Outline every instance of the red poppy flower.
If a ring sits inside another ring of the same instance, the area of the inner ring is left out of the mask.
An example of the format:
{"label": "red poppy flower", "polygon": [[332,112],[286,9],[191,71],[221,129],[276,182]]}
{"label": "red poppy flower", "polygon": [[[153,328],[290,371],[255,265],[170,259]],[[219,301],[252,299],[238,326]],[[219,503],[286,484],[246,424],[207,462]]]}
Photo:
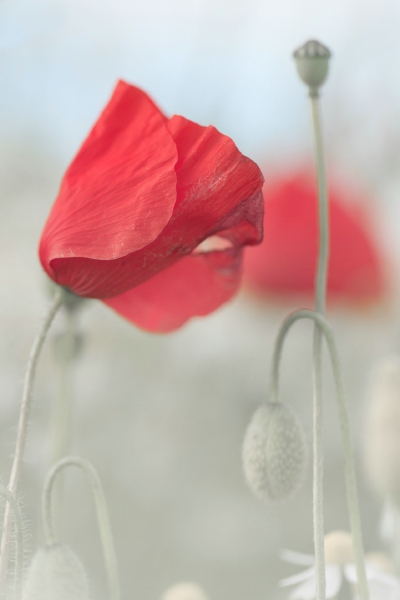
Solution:
{"label": "red poppy flower", "polygon": [[[260,243],[262,236],[263,205],[262,190],[263,177],[257,165],[239,152],[232,140],[212,127],[203,127],[180,116],[166,117],[143,91],[122,81],[117,86],[108,104],[64,176],[58,196],[53,206],[41,237],[39,252],[43,268],[55,282],[80,296],[100,299],[123,316],[145,329],[165,332],[181,326],[190,316],[207,314],[231,298],[238,288],[240,281],[242,249],[244,245]],[[216,236],[223,244],[205,251],[203,242]]]}
{"label": "red poppy flower", "polygon": [[[264,189],[265,203],[264,231],[266,239],[259,247],[248,251],[245,258],[245,278],[251,288],[263,295],[288,295],[299,294],[311,296],[314,290],[318,248],[318,222],[316,185],[314,176],[306,172],[268,182]],[[328,278],[328,298],[333,299],[342,299],[365,302],[375,300],[382,295],[385,287],[381,256],[369,231],[366,212],[359,205],[344,203],[343,194],[330,185],[329,199],[330,227],[330,252]]]}

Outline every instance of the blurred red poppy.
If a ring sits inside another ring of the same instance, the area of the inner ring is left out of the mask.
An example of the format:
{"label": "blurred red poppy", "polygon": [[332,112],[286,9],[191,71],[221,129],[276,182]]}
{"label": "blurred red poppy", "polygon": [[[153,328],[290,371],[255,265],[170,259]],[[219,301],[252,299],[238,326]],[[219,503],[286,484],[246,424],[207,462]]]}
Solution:
{"label": "blurred red poppy", "polygon": [[[314,291],[314,287],[318,248],[318,216],[316,182],[311,172],[301,172],[271,181],[264,187],[265,203],[264,230],[265,240],[259,247],[246,252],[244,267],[246,281],[253,290],[264,296],[287,296],[297,294],[311,297]],[[329,198],[330,230],[330,251],[328,281],[328,298],[348,300],[357,302],[368,302],[378,299],[384,291],[384,277],[381,256],[369,231],[365,209],[345,202],[342,193],[330,185]]]}
{"label": "blurred red poppy", "polygon": [[[67,171],[41,237],[39,252],[43,268],[55,282],[80,296],[100,299],[123,316],[145,329],[164,332],[177,328],[193,315],[206,315],[231,298],[240,284],[242,250],[244,245],[260,243],[262,236],[263,208],[262,186],[263,178],[257,165],[239,152],[232,140],[212,127],[203,127],[180,116],[166,117],[143,91],[122,81],[117,86],[109,102]],[[204,242],[209,239],[208,249]]]}

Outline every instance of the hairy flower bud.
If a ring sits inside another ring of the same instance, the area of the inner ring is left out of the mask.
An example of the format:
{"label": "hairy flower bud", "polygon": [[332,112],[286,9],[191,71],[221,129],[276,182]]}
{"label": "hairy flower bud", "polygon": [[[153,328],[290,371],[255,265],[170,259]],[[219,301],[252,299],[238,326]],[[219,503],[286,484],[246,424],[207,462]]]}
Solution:
{"label": "hairy flower bud", "polygon": [[249,487],[258,498],[268,502],[285,499],[293,494],[300,486],[304,477],[307,459],[307,449],[303,430],[298,420],[290,409],[282,403],[269,403],[260,408],[255,412],[246,432],[243,447],[243,463],[245,476]]}
{"label": "hairy flower bud", "polygon": [[80,560],[68,546],[63,544],[53,544],[41,548],[34,556],[28,570],[23,591],[22,600],[89,600],[89,586],[84,568]]}
{"label": "hairy flower bud", "polygon": [[390,499],[397,504],[400,505],[400,356],[389,356],[375,370],[372,377],[369,396],[369,402],[366,415],[365,438],[364,442],[365,450],[364,454],[366,470],[371,484],[379,494]]}
{"label": "hairy flower bud", "polygon": [[193,583],[189,582],[183,582],[174,585],[168,589],[162,596],[162,600],[208,600],[207,596],[200,587]]}

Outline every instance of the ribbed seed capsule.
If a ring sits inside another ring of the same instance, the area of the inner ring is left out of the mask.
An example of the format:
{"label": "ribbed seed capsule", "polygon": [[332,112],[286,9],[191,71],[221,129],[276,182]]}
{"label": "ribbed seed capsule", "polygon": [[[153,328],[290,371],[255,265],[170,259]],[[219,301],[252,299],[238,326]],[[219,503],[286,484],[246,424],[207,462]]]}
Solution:
{"label": "ribbed seed capsule", "polygon": [[88,580],[83,566],[80,560],[68,546],[63,544],[54,544],[42,548],[35,554],[27,573],[22,596],[22,600],[90,600]]}
{"label": "ribbed seed capsule", "polygon": [[281,403],[268,403],[260,408],[255,412],[246,432],[243,447],[243,463],[244,471],[248,485],[255,495],[263,501],[270,502],[284,499],[292,495],[300,486],[304,477],[307,460],[307,448],[304,433],[301,425],[291,410],[285,405]]}

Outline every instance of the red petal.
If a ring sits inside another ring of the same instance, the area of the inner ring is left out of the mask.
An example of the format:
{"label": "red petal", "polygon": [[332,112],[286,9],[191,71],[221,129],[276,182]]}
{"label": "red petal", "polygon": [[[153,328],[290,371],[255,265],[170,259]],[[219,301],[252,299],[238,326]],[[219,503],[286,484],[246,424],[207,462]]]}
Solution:
{"label": "red petal", "polygon": [[[80,289],[74,285],[76,276],[79,280],[81,263],[70,261],[75,257],[110,261],[125,256],[146,246],[154,240],[170,219],[176,199],[176,176],[174,168],[177,158],[175,144],[166,126],[166,119],[147,95],[140,90],[123,82],[119,82],[108,104],[64,176],[59,195],[53,207],[42,235],[40,246],[40,257],[44,268],[53,279],[79,293]],[[86,269],[86,287],[90,288],[91,271]],[[59,271],[57,267],[66,259],[70,264]],[[105,285],[112,288],[112,274],[108,274],[109,280]]]}
{"label": "red petal", "polygon": [[262,190],[263,177],[257,165],[239,152],[231,139],[221,134],[213,127],[202,127],[181,117],[175,117],[169,121],[168,126],[176,144],[179,158],[176,167],[178,181],[176,205],[169,221],[157,238],[145,247],[123,257],[105,261],[98,261],[85,258],[65,259],[53,259],[51,265],[57,275],[57,281],[82,296],[105,298],[114,297],[144,282],[192,252],[202,241],[216,234],[228,239],[234,247],[257,243],[262,235],[263,203]]}
{"label": "red petal", "polygon": [[230,251],[193,254],[183,258],[178,262],[146,282],[116,297],[103,301],[117,312],[140,327],[149,331],[166,333],[179,327],[191,317],[196,316],[202,316],[208,314],[230,299],[237,290],[240,284],[240,276],[241,252],[236,252]]}
{"label": "red petal", "polygon": [[[248,251],[245,258],[245,277],[251,287],[263,294],[288,294],[299,293],[311,296],[314,291],[314,284],[318,247],[317,200],[315,180],[312,176],[302,174],[278,181],[266,187],[265,219],[264,223],[265,240],[259,247]],[[360,211],[344,204],[339,193],[333,187],[330,191],[330,226],[331,230],[328,290],[330,297],[345,297],[358,300],[369,300],[379,297],[384,290],[384,278],[380,256],[365,223],[365,216]]]}
{"label": "red petal", "polygon": [[176,167],[178,181],[177,190],[177,202],[172,219],[168,225],[168,233],[178,233],[184,246],[196,247],[200,242],[214,234],[224,232],[224,237],[228,238],[233,245],[256,244],[262,240],[263,202],[261,192],[263,177],[259,168],[254,162],[240,153],[232,140],[211,126],[203,127],[180,116],[175,116],[169,121],[168,126],[176,144],[178,152],[178,161]]}

